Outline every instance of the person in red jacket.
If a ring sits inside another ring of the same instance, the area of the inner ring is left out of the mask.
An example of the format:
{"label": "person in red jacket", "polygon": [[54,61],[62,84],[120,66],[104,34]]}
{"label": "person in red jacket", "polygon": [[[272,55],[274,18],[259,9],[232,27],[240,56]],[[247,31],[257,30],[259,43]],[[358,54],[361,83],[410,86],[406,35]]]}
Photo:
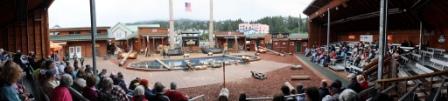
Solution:
{"label": "person in red jacket", "polygon": [[358,75],[356,78],[362,89],[363,90],[368,88],[368,83],[365,79],[363,75]]}
{"label": "person in red jacket", "polygon": [[170,85],[170,90],[166,91],[165,94],[170,100],[171,101],[188,101],[188,97],[184,94],[179,91],[175,90],[177,89],[177,87],[176,83],[172,82]]}
{"label": "person in red jacket", "polygon": [[70,91],[69,92],[69,87],[73,84],[73,80],[71,76],[69,74],[65,74],[61,77],[61,81],[60,85],[53,90],[53,94],[52,95],[54,96],[51,96],[51,101],[72,101],[72,97]]}

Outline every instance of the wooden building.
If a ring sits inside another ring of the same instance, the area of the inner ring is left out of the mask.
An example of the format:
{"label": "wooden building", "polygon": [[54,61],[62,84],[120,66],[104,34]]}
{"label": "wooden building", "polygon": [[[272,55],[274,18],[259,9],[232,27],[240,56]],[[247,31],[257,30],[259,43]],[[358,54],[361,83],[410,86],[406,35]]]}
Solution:
{"label": "wooden building", "polygon": [[157,27],[159,28],[149,27],[139,27],[138,31],[139,35],[139,41],[141,42],[140,46],[142,51],[147,51],[150,53],[159,53],[159,51],[158,49],[160,45],[168,45],[168,30],[167,28],[163,28]]}
{"label": "wooden building", "polygon": [[[92,57],[92,53],[91,32],[91,28],[89,27],[75,27],[71,28],[54,28],[50,29],[50,39],[52,42],[59,43],[66,43],[62,45],[62,50],[58,53],[62,56],[69,55],[70,59],[71,57],[72,59],[75,54],[77,57]],[[97,27],[96,46],[95,46],[97,50],[96,51],[97,56],[106,56],[108,40],[112,40],[113,39],[108,36],[108,31],[109,27]]]}
{"label": "wooden building", "polygon": [[230,52],[239,52],[239,51],[244,49],[245,39],[245,37],[243,33],[237,32],[215,32],[215,37],[217,44],[216,44],[218,48],[226,49],[224,48],[227,47],[227,50]]}
{"label": "wooden building", "polygon": [[307,39],[306,34],[301,34],[283,33],[273,33],[272,36],[272,50],[284,53],[294,53],[303,52],[305,47],[306,47],[307,41]]}
{"label": "wooden building", "polygon": [[[330,42],[345,41],[361,41],[361,36],[370,36],[373,42],[378,42],[379,28],[379,15],[380,0],[315,0],[305,9],[303,13],[309,16],[308,25],[309,41],[309,46],[314,45],[318,46],[326,44],[326,39],[328,15],[328,9],[330,12]],[[448,42],[445,41],[448,35],[448,23],[445,22],[448,17],[448,8],[446,0],[389,0],[389,4],[387,28],[387,39],[388,43],[401,43],[406,41],[410,41],[418,46],[420,34],[420,23],[422,26],[422,44],[429,44],[429,47],[448,49]]]}
{"label": "wooden building", "polygon": [[[161,29],[159,24],[133,24],[131,25],[129,24],[118,23],[108,30],[115,41],[114,42],[117,46],[118,47],[127,51],[131,50],[131,46],[133,51],[141,52],[145,52],[147,47],[146,48],[147,45],[150,52],[155,52],[157,48],[152,48],[152,45],[159,46],[157,45],[163,44],[167,44],[166,40],[168,40],[168,38],[163,36],[163,33],[167,33],[162,27]],[[147,40],[147,38],[154,39],[152,40]],[[155,43],[148,42],[146,41],[152,41]]]}
{"label": "wooden building", "polygon": [[15,52],[20,49],[22,53],[28,54],[30,52],[35,52],[38,59],[39,58],[49,56],[50,49],[48,33],[49,32],[48,23],[48,9],[54,0],[2,0],[0,3],[1,10],[0,8],[0,47],[8,51]]}
{"label": "wooden building", "polygon": [[271,47],[272,45],[272,35],[268,33],[263,33],[265,34],[251,34],[245,35],[245,41],[246,39],[245,44],[246,46],[245,47],[246,51],[256,51],[256,47],[260,46],[263,47]]}

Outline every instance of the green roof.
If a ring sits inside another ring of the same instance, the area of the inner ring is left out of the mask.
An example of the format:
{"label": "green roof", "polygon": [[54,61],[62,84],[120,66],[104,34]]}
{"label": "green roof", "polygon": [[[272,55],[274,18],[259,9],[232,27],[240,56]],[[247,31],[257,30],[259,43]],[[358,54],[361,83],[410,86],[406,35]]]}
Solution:
{"label": "green roof", "polygon": [[[50,40],[53,41],[90,41],[91,39],[91,35],[89,34],[82,34],[84,35],[76,34],[72,35],[74,34],[70,35],[62,35],[50,36]],[[107,34],[100,34],[96,36],[96,40],[108,40],[113,38],[109,38]]]}
{"label": "green roof", "polygon": [[289,39],[294,40],[304,40],[308,39],[308,34],[300,34],[296,33],[292,33],[289,35]]}

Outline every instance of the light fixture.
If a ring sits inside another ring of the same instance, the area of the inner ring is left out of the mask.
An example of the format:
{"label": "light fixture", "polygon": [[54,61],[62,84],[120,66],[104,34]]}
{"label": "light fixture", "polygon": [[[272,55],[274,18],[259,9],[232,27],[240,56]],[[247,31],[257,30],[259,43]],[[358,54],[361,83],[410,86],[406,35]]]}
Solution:
{"label": "light fixture", "polygon": [[440,35],[438,39],[439,44],[440,43],[444,43],[446,40],[444,36],[445,35]]}

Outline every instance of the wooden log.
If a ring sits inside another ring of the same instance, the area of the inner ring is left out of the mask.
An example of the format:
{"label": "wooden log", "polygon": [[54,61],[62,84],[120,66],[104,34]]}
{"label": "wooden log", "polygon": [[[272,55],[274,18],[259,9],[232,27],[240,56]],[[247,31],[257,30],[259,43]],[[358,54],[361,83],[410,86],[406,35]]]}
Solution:
{"label": "wooden log", "polygon": [[289,82],[285,82],[284,85],[286,86],[291,90],[295,89],[294,86],[291,86],[293,85]]}
{"label": "wooden log", "polygon": [[292,77],[291,75],[291,80],[310,80],[310,76],[308,75],[293,75]]}

